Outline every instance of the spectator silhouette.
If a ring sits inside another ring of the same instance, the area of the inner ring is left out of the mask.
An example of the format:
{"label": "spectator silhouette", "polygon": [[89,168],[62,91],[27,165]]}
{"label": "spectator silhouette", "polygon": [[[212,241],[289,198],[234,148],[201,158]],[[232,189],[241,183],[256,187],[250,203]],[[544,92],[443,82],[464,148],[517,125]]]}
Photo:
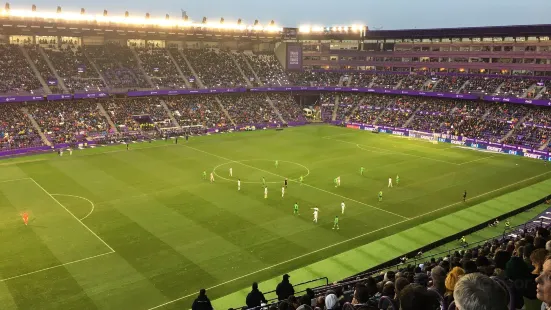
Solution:
{"label": "spectator silhouette", "polygon": [[283,275],[283,280],[277,285],[276,289],[276,293],[278,297],[278,300],[286,300],[289,296],[293,295],[295,291],[294,290],[293,286],[289,281],[290,276],[288,274],[284,274],[286,275]]}

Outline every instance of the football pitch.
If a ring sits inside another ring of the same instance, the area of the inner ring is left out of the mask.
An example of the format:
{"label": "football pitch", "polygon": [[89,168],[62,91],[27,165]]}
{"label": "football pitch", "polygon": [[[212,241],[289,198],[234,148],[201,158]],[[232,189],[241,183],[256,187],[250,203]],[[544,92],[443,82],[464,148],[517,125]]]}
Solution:
{"label": "football pitch", "polygon": [[[5,309],[188,309],[199,288],[208,288],[212,300],[261,281],[492,198],[541,181],[551,176],[551,166],[539,160],[470,150],[444,143],[436,144],[394,136],[325,125],[314,125],[287,129],[223,134],[191,138],[176,145],[173,140],[131,144],[129,152],[125,146],[101,147],[74,152],[72,156],[47,154],[0,161],[0,306]],[[203,171],[214,172],[215,182],[203,179]],[[319,223],[313,223],[312,209],[319,208]],[[21,218],[22,211],[30,215],[29,225],[25,226]],[[340,230],[333,230],[333,218],[338,215]],[[285,178],[290,180],[283,198],[281,189]],[[332,180],[341,176],[341,186],[336,188]],[[264,198],[263,177],[267,183],[268,197]],[[299,215],[292,214],[295,202],[299,204]],[[468,192],[467,203],[461,202],[464,189]],[[394,188],[387,187],[389,177],[393,178]],[[341,202],[346,204],[345,212],[341,215]],[[237,179],[241,180],[241,191],[237,190]],[[383,201],[377,198],[379,191],[383,191]],[[361,166],[366,168],[364,175],[360,175]]]}

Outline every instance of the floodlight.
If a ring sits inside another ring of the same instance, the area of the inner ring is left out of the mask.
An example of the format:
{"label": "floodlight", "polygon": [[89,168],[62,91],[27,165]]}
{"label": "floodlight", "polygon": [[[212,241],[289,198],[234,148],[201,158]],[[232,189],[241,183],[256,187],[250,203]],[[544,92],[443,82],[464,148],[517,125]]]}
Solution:
{"label": "floodlight", "polygon": [[58,14],[61,13],[62,9],[61,11],[61,6],[57,6],[56,14],[57,12]]}
{"label": "floodlight", "polygon": [[37,8],[35,4],[33,4],[32,7],[32,12],[36,12]]}

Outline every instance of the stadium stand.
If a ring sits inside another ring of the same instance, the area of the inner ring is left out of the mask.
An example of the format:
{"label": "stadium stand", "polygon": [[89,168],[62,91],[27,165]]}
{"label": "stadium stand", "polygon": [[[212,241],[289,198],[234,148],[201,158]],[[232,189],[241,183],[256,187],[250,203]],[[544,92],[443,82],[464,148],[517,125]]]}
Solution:
{"label": "stadium stand", "polygon": [[211,88],[242,87],[246,87],[247,86],[238,68],[229,55],[230,51],[209,49],[186,49],[184,52],[198,76],[206,87]]}
{"label": "stadium stand", "polygon": [[184,79],[179,74],[174,64],[170,58],[167,50],[163,48],[147,47],[135,48],[143,65],[145,72],[151,79],[155,87],[161,89],[171,89],[186,88]]}
{"label": "stadium stand", "polygon": [[36,94],[42,94],[44,91],[40,82],[32,70],[29,64],[25,59],[19,47],[15,45],[0,45],[0,60],[3,65],[0,71],[0,93],[7,94],[27,94],[31,93]]}

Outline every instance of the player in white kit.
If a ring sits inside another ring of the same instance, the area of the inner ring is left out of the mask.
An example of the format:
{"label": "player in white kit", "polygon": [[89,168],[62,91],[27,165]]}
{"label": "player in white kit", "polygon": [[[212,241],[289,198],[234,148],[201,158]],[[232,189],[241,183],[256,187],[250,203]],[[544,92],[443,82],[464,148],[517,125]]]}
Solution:
{"label": "player in white kit", "polygon": [[229,170],[229,176],[232,177],[233,175],[233,170],[231,167]]}
{"label": "player in white kit", "polygon": [[238,184],[237,182],[238,186],[238,191],[240,191],[241,183],[240,179],[238,179]]}
{"label": "player in white kit", "polygon": [[313,213],[314,217],[313,222],[317,223],[318,221],[318,215],[319,209],[317,208],[313,208],[314,212]]}
{"label": "player in white kit", "polygon": [[393,187],[392,183],[392,179],[390,176],[388,182],[388,187],[391,188]]}
{"label": "player in white kit", "polygon": [[72,154],[72,149],[69,149],[69,153],[71,157]]}
{"label": "player in white kit", "polygon": [[211,183],[214,182],[214,175],[212,171],[210,174],[210,181]]}
{"label": "player in white kit", "polygon": [[268,189],[266,186],[264,189],[264,198],[267,199],[268,193]]}
{"label": "player in white kit", "polygon": [[285,190],[285,186],[283,186],[281,192],[282,198],[284,198]]}
{"label": "player in white kit", "polygon": [[345,209],[345,205],[344,201],[342,202],[341,203],[342,214],[344,214]]}

